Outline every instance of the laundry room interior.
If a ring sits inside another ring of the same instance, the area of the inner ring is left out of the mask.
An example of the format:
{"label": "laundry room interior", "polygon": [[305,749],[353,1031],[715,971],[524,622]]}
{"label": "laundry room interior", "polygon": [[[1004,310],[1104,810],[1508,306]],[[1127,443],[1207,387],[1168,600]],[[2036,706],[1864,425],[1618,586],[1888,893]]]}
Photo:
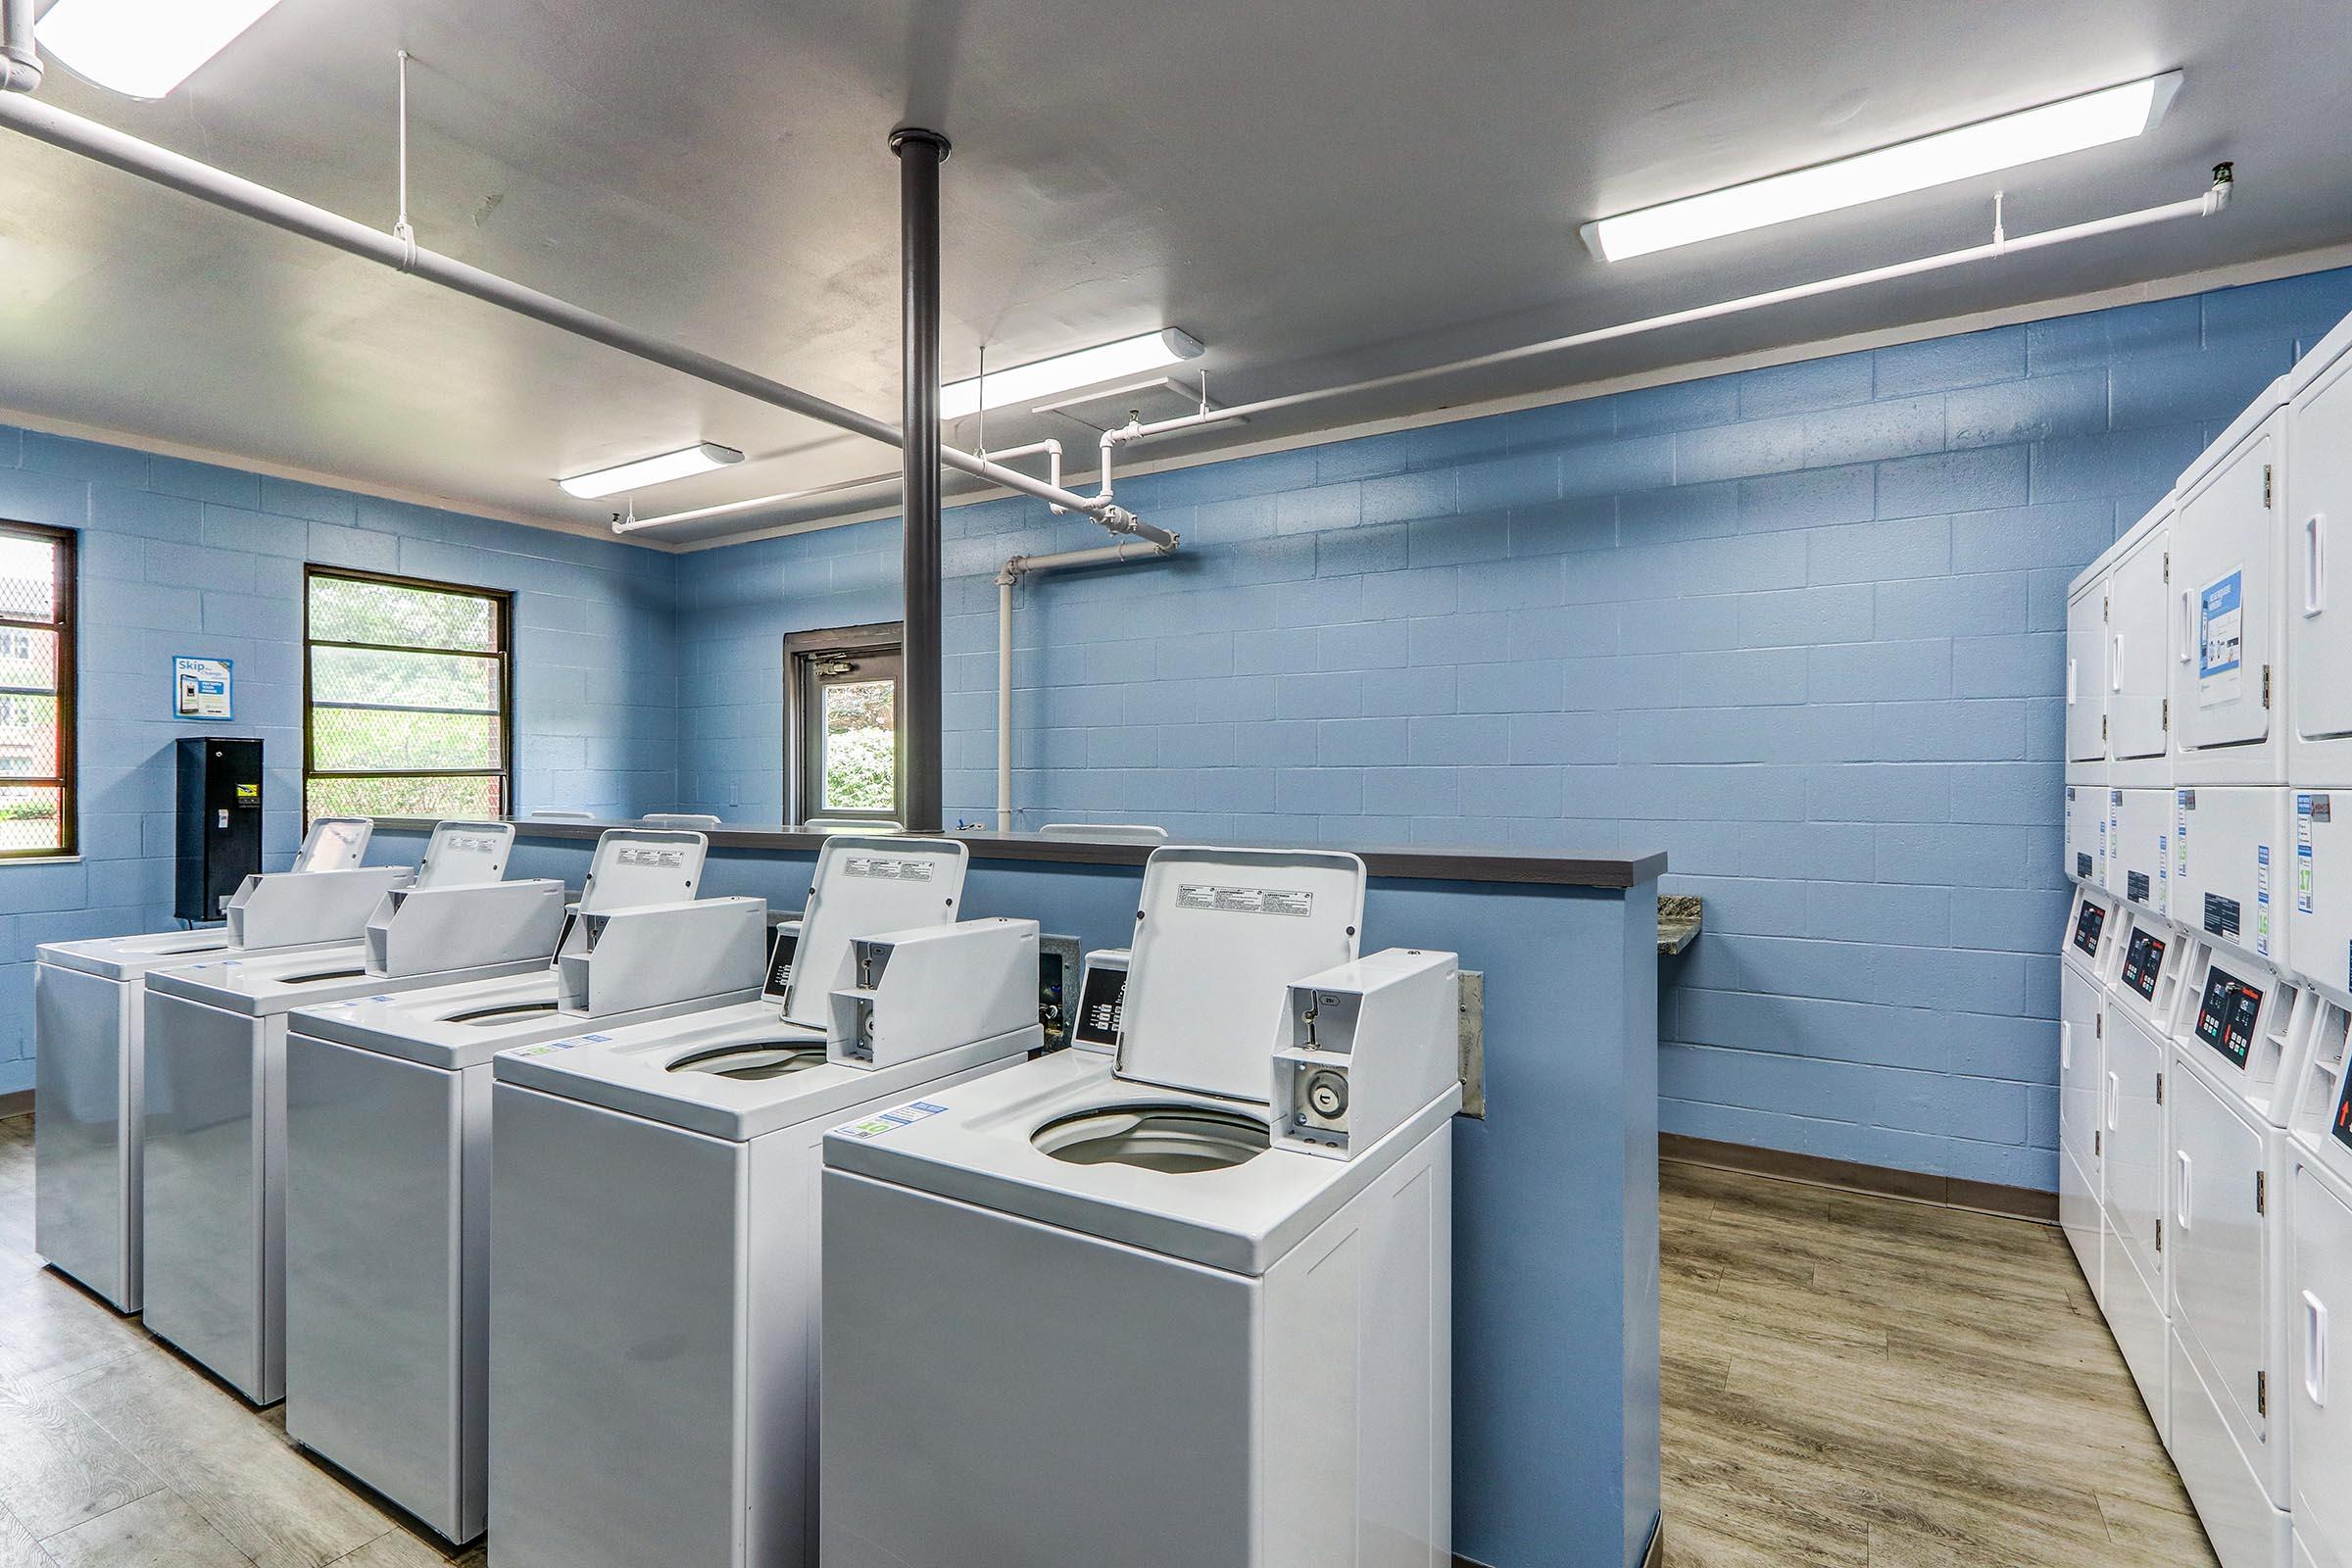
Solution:
{"label": "laundry room interior", "polygon": [[1110,6],[613,0],[0,0],[0,1568],[2352,1568],[2352,618],[2331,619],[2331,556],[2352,557],[2352,145],[2335,126],[2352,9],[2146,0],[1936,4]]}

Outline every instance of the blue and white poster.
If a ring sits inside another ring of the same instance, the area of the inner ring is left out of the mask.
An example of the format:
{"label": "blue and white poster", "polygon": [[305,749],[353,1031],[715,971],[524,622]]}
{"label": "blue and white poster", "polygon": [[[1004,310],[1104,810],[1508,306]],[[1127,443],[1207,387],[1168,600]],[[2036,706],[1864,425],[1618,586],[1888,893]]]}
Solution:
{"label": "blue and white poster", "polygon": [[176,655],[173,660],[174,717],[183,720],[227,720],[233,717],[233,666],[230,661]]}
{"label": "blue and white poster", "polygon": [[2242,567],[2206,586],[2200,593],[2198,649],[2200,707],[2216,707],[2235,702],[2239,696],[2243,647]]}

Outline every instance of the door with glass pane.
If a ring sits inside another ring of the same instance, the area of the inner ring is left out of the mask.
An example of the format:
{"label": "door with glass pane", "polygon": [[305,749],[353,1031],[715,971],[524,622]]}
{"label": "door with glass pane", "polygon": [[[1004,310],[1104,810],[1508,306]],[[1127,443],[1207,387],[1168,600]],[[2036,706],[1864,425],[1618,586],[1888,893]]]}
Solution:
{"label": "door with glass pane", "polygon": [[795,711],[793,772],[795,820],[891,823],[902,820],[898,711],[902,662],[895,632],[885,641],[874,628],[852,628],[868,636],[834,635],[831,646],[811,646],[808,633],[795,636],[789,649]]}

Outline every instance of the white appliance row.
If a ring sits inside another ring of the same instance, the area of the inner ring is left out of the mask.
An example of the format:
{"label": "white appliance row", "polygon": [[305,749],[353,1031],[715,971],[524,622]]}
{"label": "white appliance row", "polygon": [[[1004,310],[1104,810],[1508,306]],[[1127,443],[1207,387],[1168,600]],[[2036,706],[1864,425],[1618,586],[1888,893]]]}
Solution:
{"label": "white appliance row", "polygon": [[[968,852],[957,842],[886,836],[826,841],[804,916],[763,946],[763,901],[701,898],[702,835],[620,830],[603,836],[578,905],[564,910],[560,883],[501,882],[512,828],[445,823],[415,886],[399,871],[358,944],[228,956],[144,975],[145,1132],[149,1323],[259,1403],[284,1396],[288,1434],[458,1544],[485,1534],[496,1567],[636,1565],[1093,1563],[1108,1532],[1158,1521],[1120,1547],[1131,1563],[1450,1562],[1450,1118],[1456,1108],[1457,960],[1442,952],[1358,953],[1366,874],[1347,854],[1161,848],[1144,872],[1133,950],[1088,955],[1069,1051],[1043,1054],[1037,922],[958,918]],[[1077,1334],[1153,1377],[1145,1464],[1129,1400],[1084,1395],[1098,1371]],[[466,851],[483,860],[455,886],[434,870]]]}
{"label": "white appliance row", "polygon": [[2345,1184],[2352,1181],[2352,1106],[2344,1100],[2344,1041],[2352,992],[2352,852],[2334,819],[2334,795],[2352,789],[2352,608],[2330,599],[2329,557],[2352,544],[2352,319],[2272,385],[2182,475],[2177,488],[2072,585],[2068,616],[2064,869],[2077,886],[2061,947],[2061,1221],[2226,1568],[2352,1568],[2352,1525],[2341,1491],[2352,1441],[2328,1388],[2329,1301],[2352,1303]]}

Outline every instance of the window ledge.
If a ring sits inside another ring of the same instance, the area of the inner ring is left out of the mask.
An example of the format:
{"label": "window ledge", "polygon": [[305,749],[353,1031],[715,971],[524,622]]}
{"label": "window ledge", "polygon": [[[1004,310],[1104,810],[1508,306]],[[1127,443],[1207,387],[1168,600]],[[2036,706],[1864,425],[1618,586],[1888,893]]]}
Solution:
{"label": "window ledge", "polygon": [[0,872],[12,867],[32,866],[52,866],[81,863],[85,858],[78,854],[33,857],[0,858]]}

